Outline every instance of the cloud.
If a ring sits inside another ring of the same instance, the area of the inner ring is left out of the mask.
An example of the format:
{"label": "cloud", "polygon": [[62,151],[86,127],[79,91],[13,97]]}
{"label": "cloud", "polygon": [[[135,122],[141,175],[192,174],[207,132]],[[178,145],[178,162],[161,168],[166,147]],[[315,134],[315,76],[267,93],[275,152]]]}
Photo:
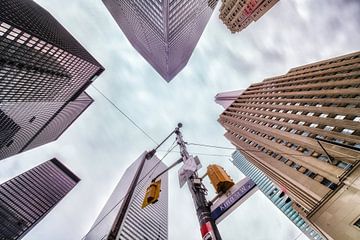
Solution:
{"label": "cloud", "polygon": [[[358,1],[317,0],[281,1],[258,21],[253,23],[239,34],[231,34],[218,18],[218,6],[188,64],[182,72],[170,83],[166,83],[131,46],[101,2],[97,0],[60,1],[54,0],[36,0],[51,12],[106,68],[104,74],[96,80],[95,84],[125,112],[134,119],[152,136],[158,141],[165,137],[180,121],[184,123],[183,133],[186,141],[226,146],[231,146],[223,136],[224,130],[216,121],[222,110],[213,100],[215,95],[221,91],[247,88],[251,83],[260,81],[265,78],[286,73],[289,68],[351,52],[359,49],[360,45],[359,21],[360,5]],[[39,224],[23,239],[28,240],[37,240],[41,239],[64,240],[80,239],[90,228],[107,199],[127,167],[146,149],[151,149],[155,145],[99,95],[93,88],[89,88],[89,92],[97,101],[72,125],[58,141],[0,162],[0,180],[4,181],[44,161],[56,156],[78,175],[83,181]],[[226,240],[248,239],[295,239],[300,231],[259,192],[239,208],[223,223],[219,225],[220,230]],[[170,171],[170,208],[169,233],[170,239],[199,239],[199,228],[190,195],[186,188],[179,189],[177,179],[177,169]],[[204,166],[210,163],[221,163],[235,179],[239,180],[243,175],[229,162],[227,157],[215,157],[199,156]],[[230,151],[191,147],[190,151],[221,154],[230,154]],[[165,161],[168,165],[178,158],[178,154],[170,154]]]}

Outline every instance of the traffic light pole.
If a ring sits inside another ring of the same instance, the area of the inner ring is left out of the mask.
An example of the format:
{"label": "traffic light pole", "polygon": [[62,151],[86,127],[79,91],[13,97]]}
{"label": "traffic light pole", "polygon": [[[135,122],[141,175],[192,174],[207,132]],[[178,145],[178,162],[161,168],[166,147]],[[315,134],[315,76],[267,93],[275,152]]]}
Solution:
{"label": "traffic light pole", "polygon": [[[222,239],[219,232],[216,224],[214,220],[212,219],[211,214],[210,205],[205,196],[206,194],[206,190],[202,183],[201,178],[199,178],[197,172],[194,172],[192,176],[187,180],[187,183],[193,199],[200,226],[201,233],[204,240],[220,240]],[[175,130],[177,142],[180,148],[180,151],[183,161],[189,160],[190,156],[188,152],[187,153],[186,145],[181,134],[180,129],[182,126],[181,122]]]}

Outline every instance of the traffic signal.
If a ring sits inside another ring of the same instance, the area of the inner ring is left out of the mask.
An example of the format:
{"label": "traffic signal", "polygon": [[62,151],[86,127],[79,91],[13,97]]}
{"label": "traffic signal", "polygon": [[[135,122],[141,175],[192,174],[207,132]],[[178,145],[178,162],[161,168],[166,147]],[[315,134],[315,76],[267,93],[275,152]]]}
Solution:
{"label": "traffic signal", "polygon": [[161,187],[161,180],[159,180],[155,182],[152,182],[148,188],[147,188],[144,200],[142,206],[142,208],[144,208],[150,204],[157,202],[160,195]]}
{"label": "traffic signal", "polygon": [[235,184],[234,183],[233,181],[223,168],[221,166],[214,164],[210,165],[209,165],[207,169],[207,174],[210,179],[211,183],[214,187],[217,193],[221,193],[220,192],[224,193]]}

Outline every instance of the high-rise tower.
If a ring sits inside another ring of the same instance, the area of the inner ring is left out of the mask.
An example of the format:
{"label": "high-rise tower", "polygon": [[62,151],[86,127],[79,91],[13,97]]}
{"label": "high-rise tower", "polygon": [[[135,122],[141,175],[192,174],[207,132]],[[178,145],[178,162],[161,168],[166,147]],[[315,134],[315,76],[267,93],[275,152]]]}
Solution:
{"label": "high-rise tower", "polygon": [[261,170],[256,167],[243,156],[239,151],[235,151],[232,155],[232,163],[245,175],[255,182],[257,186],[272,203],[287,216],[289,220],[293,222],[309,239],[316,240],[325,240],[326,238],[324,237],[301,216],[292,206],[292,201],[287,195],[286,191],[272,182]]}
{"label": "high-rise tower", "polygon": [[146,159],[147,152],[145,152],[127,169],[104,207],[90,230],[83,240],[114,239],[153,239],[164,240],[168,239],[168,176],[166,172],[160,177],[161,181],[161,192],[158,202],[150,205],[143,209],[141,209],[146,190],[155,176],[167,168],[155,155],[151,159]]}
{"label": "high-rise tower", "polygon": [[237,0],[239,1],[233,0],[222,0],[222,4],[220,10],[220,18],[227,27],[232,33],[239,32],[248,26],[251,22],[259,20],[262,16],[276,4],[280,0]]}
{"label": "high-rise tower", "polygon": [[80,179],[61,163],[56,159],[52,159],[0,185],[0,239],[7,240],[11,240],[20,239],[26,235],[31,229],[45,217],[67,193],[73,189]]}
{"label": "high-rise tower", "polygon": [[156,70],[166,81],[172,80],[186,65],[209,20],[217,1],[218,0],[171,0],[157,1],[153,0],[145,1],[121,0],[102,0],[129,41],[133,46]]}
{"label": "high-rise tower", "polygon": [[360,235],[359,223],[360,219],[360,170],[359,166],[360,162],[360,80],[359,73],[360,51],[347,55],[291,69],[287,74],[267,79],[260,83],[253,84],[238,97],[221,115],[219,121],[227,131],[225,135],[249,161],[262,171],[277,185],[285,189],[293,202],[293,207],[325,236],[331,239],[357,239]]}
{"label": "high-rise tower", "polygon": [[[2,159],[47,142],[44,137],[39,140],[39,136],[44,136],[43,131],[47,131],[47,139],[56,139],[83,110],[93,101],[84,91],[104,69],[71,35],[71,34],[44,9],[33,1],[27,0],[1,0],[0,5],[0,131],[0,159]],[[58,125],[49,131],[51,125]]]}

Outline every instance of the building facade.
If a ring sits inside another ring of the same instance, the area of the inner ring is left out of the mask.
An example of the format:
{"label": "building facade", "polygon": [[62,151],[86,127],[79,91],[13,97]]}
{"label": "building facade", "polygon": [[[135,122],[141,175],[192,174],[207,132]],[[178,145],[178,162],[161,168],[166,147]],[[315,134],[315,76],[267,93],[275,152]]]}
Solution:
{"label": "building facade", "polygon": [[325,240],[326,238],[324,237],[311,226],[292,206],[292,201],[282,189],[271,181],[265,174],[246,159],[239,151],[235,151],[232,155],[232,163],[245,175],[255,182],[258,187],[264,194],[268,198],[273,202],[273,204],[287,216],[289,220],[293,222],[309,239],[318,240]]}
{"label": "building facade", "polygon": [[80,180],[80,179],[60,162],[54,158],[0,185],[0,239],[9,240],[21,239],[55,207],[57,203],[71,191]]}
{"label": "building facade", "polygon": [[186,65],[204,30],[216,5],[217,0],[171,0],[157,1],[153,0],[147,1],[119,0],[103,0],[105,5],[131,44],[153,67],[166,81],[172,80]]}
{"label": "building facade", "polygon": [[225,109],[231,105],[244,90],[234,90],[236,91],[231,91],[219,93],[215,96],[215,102],[220,105]]}
{"label": "building facade", "polygon": [[360,229],[358,225],[360,217],[360,170],[359,166],[360,150],[360,80],[359,73],[360,51],[346,55],[291,69],[287,74],[267,79],[260,83],[253,84],[247,89],[221,114],[219,121],[226,130],[226,136],[249,161],[267,175],[276,185],[286,189],[288,195],[293,202],[293,208],[315,226],[319,232],[329,239],[357,239],[360,235]]}
{"label": "building facade", "polygon": [[[55,122],[59,123],[60,114],[62,118],[70,117],[67,120],[63,119],[64,125],[52,129],[53,135],[47,139],[56,139],[64,129],[68,127],[67,123],[72,122],[87,106],[82,103],[85,96],[87,104],[93,100],[83,91],[104,71],[102,66],[79,44],[63,26],[44,9],[33,1],[25,0],[1,0],[0,5],[0,130],[0,160],[29,149],[33,146],[46,143],[45,138],[39,139],[39,135],[44,135],[43,130],[49,134],[49,129]],[[74,104],[82,106],[73,107]]]}
{"label": "building facade", "polygon": [[222,0],[222,4],[220,9],[220,13],[219,17],[227,27],[232,33],[239,32],[248,26],[251,22],[259,20],[262,16],[276,4],[280,0]]}
{"label": "building facade", "polygon": [[[118,239],[124,240],[141,239],[149,239],[168,240],[168,177],[167,173],[163,174],[159,179],[161,179],[161,191],[159,199],[155,204],[151,204],[142,210],[142,205],[145,195],[146,190],[155,176],[167,168],[155,155],[149,159],[145,159],[147,152],[145,152],[127,169],[88,233],[83,240],[97,240],[101,239],[105,240]],[[128,197],[129,202],[125,203]],[[132,192],[132,184],[134,187]]]}

